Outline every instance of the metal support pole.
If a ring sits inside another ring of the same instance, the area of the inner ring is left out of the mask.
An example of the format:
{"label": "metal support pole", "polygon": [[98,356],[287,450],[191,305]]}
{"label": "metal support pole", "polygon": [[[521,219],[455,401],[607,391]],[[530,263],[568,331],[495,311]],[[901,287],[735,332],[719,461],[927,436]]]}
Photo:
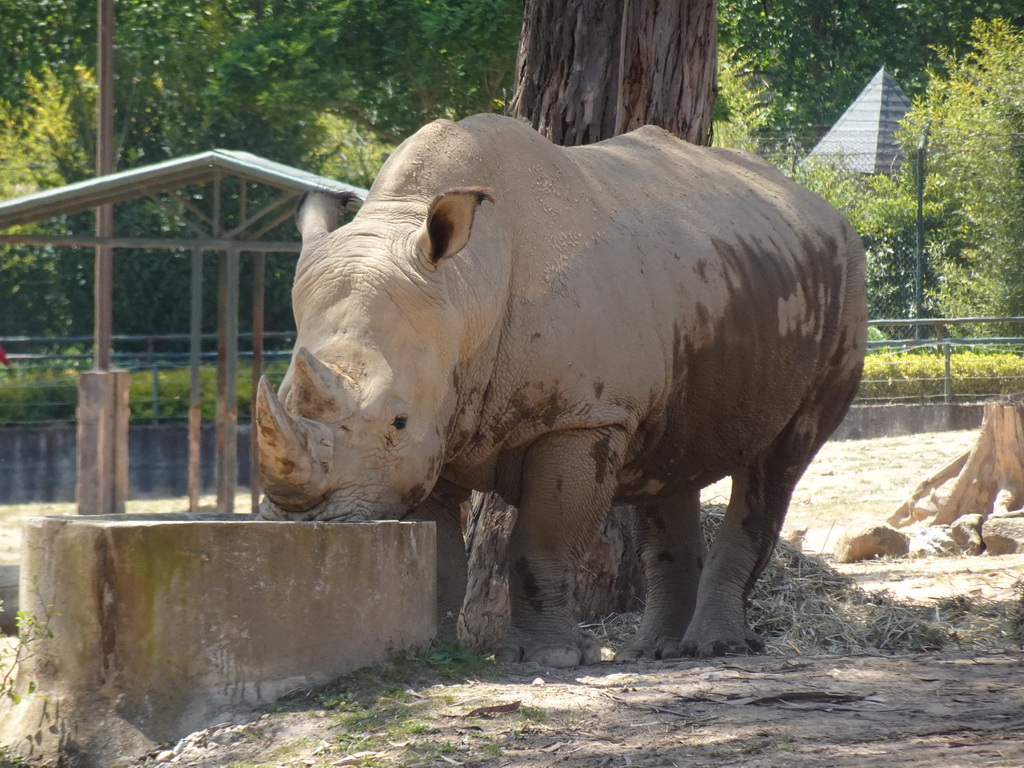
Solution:
{"label": "metal support pole", "polygon": [[200,460],[201,456],[201,370],[202,340],[202,315],[203,251],[197,248],[192,251],[191,270],[190,352],[190,392],[188,426],[189,435],[188,442],[188,477],[189,511],[194,514],[198,512],[202,484]]}
{"label": "metal support pole", "polygon": [[252,388],[250,426],[250,474],[251,510],[254,515],[258,512],[261,490],[258,456],[259,447],[255,413],[256,399],[256,388],[263,373],[265,294],[265,277],[266,253],[260,252],[253,256],[252,307]]}
{"label": "metal support pole", "polygon": [[[97,141],[96,174],[102,176],[112,173],[114,169],[113,123],[114,117],[113,37],[114,27],[113,0],[98,0],[97,78],[98,82],[97,115]],[[108,245],[99,245],[95,250],[95,280],[94,289],[95,303],[94,368],[99,371],[107,371],[111,368],[112,319],[113,248]],[[114,233],[112,204],[104,204],[96,210],[96,228],[98,238],[111,238]]]}
{"label": "metal support pole", "polygon": [[[930,124],[926,122],[917,148],[916,169],[916,183],[917,205],[915,255],[915,280],[914,284],[915,296],[915,317],[920,319],[923,315],[923,252],[924,242],[923,197],[927,149],[929,136]],[[920,326],[915,326],[915,338],[919,332]]]}

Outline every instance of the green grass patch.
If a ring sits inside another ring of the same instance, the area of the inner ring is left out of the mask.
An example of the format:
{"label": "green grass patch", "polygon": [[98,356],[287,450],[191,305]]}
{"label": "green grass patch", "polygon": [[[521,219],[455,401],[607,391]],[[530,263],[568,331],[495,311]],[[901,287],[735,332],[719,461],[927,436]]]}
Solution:
{"label": "green grass patch", "polygon": [[[494,660],[450,642],[422,652],[397,655],[387,662],[356,671],[309,693],[293,696],[279,702],[277,709],[299,711],[313,709],[323,712],[336,727],[332,742],[331,754],[388,753],[388,764],[402,765],[438,757],[456,749],[448,738],[438,736],[439,728],[431,719],[439,709],[446,709],[457,701],[448,690],[449,685],[470,681],[496,670]],[[491,740],[481,735],[478,748],[492,750],[486,754],[494,754]],[[365,765],[380,765],[380,757],[366,757]]]}

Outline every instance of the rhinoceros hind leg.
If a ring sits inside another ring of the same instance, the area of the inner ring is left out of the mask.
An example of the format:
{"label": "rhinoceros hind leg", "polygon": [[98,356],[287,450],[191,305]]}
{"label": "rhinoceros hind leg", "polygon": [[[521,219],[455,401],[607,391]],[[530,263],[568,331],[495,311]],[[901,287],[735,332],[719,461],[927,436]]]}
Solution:
{"label": "rhinoceros hind leg", "polygon": [[764,652],[765,645],[762,639],[754,632],[748,629],[745,638],[714,640],[700,644],[695,640],[686,640],[678,645],[676,656],[701,657],[710,657],[759,654]]}
{"label": "rhinoceros hind leg", "polygon": [[817,449],[817,445],[800,430],[801,423],[796,420],[759,459],[733,474],[733,488],[724,519],[717,533],[698,589],[696,609],[679,648],[682,655],[703,656],[759,653],[764,650],[764,643],[749,627],[746,617],[746,599],[768,561],[777,542],[793,490]]}
{"label": "rhinoceros hind leg", "polygon": [[616,655],[616,660],[633,660],[639,658],[672,658],[680,655],[680,644],[695,608],[700,577],[707,552],[700,521],[699,488],[682,495],[635,506],[633,514],[633,535],[644,576],[647,602],[637,634]]}

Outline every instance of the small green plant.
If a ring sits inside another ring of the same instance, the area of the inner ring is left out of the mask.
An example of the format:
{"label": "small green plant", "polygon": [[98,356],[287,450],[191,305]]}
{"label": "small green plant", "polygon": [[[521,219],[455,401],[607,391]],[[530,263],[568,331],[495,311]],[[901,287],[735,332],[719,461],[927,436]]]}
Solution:
{"label": "small green plant", "polygon": [[[39,642],[54,637],[49,622],[57,613],[52,605],[47,605],[42,618],[19,610],[16,615],[16,624],[18,628],[18,636],[13,648],[6,656],[0,653],[0,697],[5,697],[15,704],[19,704],[24,695],[16,690],[17,668],[36,653]],[[25,692],[30,695],[36,691],[36,682],[28,681]],[[4,609],[0,600],[0,612]],[[0,760],[4,755],[0,754]]]}
{"label": "small green plant", "polygon": [[9,751],[6,747],[0,745],[0,768],[28,768],[29,764],[26,759]]}

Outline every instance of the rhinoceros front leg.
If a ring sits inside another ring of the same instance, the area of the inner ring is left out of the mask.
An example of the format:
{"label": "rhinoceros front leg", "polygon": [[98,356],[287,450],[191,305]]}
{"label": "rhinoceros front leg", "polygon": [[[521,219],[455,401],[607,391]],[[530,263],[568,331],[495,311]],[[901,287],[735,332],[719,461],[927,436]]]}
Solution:
{"label": "rhinoceros front leg", "polygon": [[457,640],[457,620],[465,598],[467,583],[467,555],[461,523],[461,504],[469,498],[470,492],[441,479],[427,499],[413,510],[405,519],[435,522],[437,546],[437,595],[438,639]]}
{"label": "rhinoceros front leg", "polygon": [[621,429],[610,428],[566,431],[541,438],[528,451],[523,462],[518,517],[510,539],[508,564],[511,613],[509,630],[497,653],[498,660],[510,662],[529,661],[552,667],[568,667],[600,661],[600,648],[595,639],[581,630],[574,619],[570,600],[572,579],[611,504],[625,442]]}

